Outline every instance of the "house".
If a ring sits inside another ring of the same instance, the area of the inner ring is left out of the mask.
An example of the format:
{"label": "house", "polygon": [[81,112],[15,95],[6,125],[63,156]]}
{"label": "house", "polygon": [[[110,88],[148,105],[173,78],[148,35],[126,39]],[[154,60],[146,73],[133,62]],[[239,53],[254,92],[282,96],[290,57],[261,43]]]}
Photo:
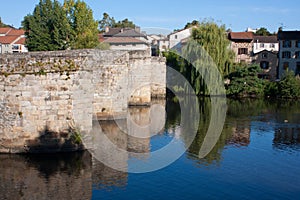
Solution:
{"label": "house", "polygon": [[25,39],[26,41],[25,35],[25,31],[21,29],[7,28],[0,28],[0,54],[5,53],[17,53],[28,52],[28,50],[25,45]]}
{"label": "house", "polygon": [[265,49],[265,50],[258,52],[253,55],[253,62],[254,64],[258,64],[261,67],[262,71],[258,76],[261,78],[271,80],[271,81],[275,81],[277,78],[278,57],[278,52],[274,51],[270,51]]}
{"label": "house", "polygon": [[123,32],[129,30],[131,30],[131,28],[116,28],[106,27],[105,29],[105,33],[104,31],[103,36],[107,38],[107,37],[111,37],[115,36],[115,35]]}
{"label": "house", "polygon": [[111,38],[107,38],[104,42],[109,43],[112,50],[150,50],[150,45],[144,41],[131,37],[109,37]]}
{"label": "house", "polygon": [[169,41],[169,49],[180,50],[181,50],[182,46],[182,45],[181,41],[190,37],[192,33],[192,29],[195,27],[190,27],[192,28],[184,29],[180,30],[175,32],[168,35]]}
{"label": "house", "polygon": [[280,31],[278,32],[279,50],[279,78],[282,78],[283,75],[286,70],[291,70],[295,72],[295,75],[300,75],[300,31]]}
{"label": "house", "polygon": [[152,55],[154,56],[158,56],[160,52],[164,52],[168,50],[169,48],[169,40],[166,36],[162,35],[157,35],[153,34],[148,36],[148,39],[151,43]]}
{"label": "house", "polygon": [[169,48],[170,43],[168,38],[164,38],[159,40],[158,41],[158,47],[161,53],[162,52],[166,52]]}
{"label": "house", "polygon": [[231,32],[228,34],[228,38],[230,41],[230,48],[234,51],[236,55],[236,59],[235,62],[238,63],[244,63],[249,64],[252,62],[253,48],[253,44],[254,36],[253,32]]}
{"label": "house", "polygon": [[264,50],[276,52],[280,51],[279,50],[279,45],[276,34],[273,36],[254,36],[253,47],[253,53],[255,54],[260,52]]}
{"label": "house", "polygon": [[150,43],[146,34],[142,33],[141,32],[139,27],[134,28],[136,29],[128,28],[111,28],[107,27],[104,34],[103,35],[103,41],[110,44],[110,48],[114,50],[148,50],[150,53],[151,47]]}

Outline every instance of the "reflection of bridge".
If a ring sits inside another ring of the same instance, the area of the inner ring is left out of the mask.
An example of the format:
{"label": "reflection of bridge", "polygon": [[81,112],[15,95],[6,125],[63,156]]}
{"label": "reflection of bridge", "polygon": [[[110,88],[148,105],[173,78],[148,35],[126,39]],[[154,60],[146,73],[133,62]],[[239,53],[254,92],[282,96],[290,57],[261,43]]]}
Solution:
{"label": "reflection of bridge", "polygon": [[[60,145],[69,139],[70,130],[80,131],[83,135],[92,130],[93,115],[105,118],[113,116],[121,116],[127,112],[128,105],[149,105],[152,97],[165,97],[166,79],[166,71],[165,58],[150,57],[148,52],[140,51],[129,52],[120,51],[79,50],[77,51],[43,52],[0,56],[0,128],[0,152],[29,152],[32,146],[41,146],[41,136],[51,133],[49,137],[42,137],[50,139],[57,147],[52,150],[57,151],[62,150]],[[66,150],[76,150],[76,146],[73,148],[69,146]]]}
{"label": "reflection of bridge", "polygon": [[127,172],[128,170],[128,161],[132,158],[143,160],[149,158],[151,150],[150,141],[151,137],[163,132],[165,128],[165,100],[160,101],[156,101],[155,104],[150,107],[130,107],[128,111],[127,118],[123,119],[117,119],[110,121],[93,121],[93,131],[90,133],[91,139],[85,139],[86,144],[94,158],[112,168]]}

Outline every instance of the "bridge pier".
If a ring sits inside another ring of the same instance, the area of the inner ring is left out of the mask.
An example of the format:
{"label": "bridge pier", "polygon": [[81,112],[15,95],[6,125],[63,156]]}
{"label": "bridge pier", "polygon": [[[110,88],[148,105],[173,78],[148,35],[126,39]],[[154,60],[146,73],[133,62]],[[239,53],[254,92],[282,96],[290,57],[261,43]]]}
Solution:
{"label": "bridge pier", "polygon": [[166,97],[166,66],[164,58],[153,58],[143,51],[135,51],[131,52],[121,51],[79,50],[73,51],[36,52],[21,54],[6,54],[0,55],[0,153],[19,153],[37,151],[59,152],[64,151],[74,151],[84,148],[77,140],[79,132],[83,138],[87,136],[92,129],[93,116],[104,119],[124,117],[129,105],[149,105],[152,97]]}

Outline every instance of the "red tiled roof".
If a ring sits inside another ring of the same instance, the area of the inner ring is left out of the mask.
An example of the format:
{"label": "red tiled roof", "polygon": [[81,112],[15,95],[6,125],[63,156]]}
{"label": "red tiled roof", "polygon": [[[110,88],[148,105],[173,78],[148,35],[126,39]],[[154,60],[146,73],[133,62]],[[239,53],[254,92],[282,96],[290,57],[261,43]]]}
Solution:
{"label": "red tiled roof", "polygon": [[0,43],[5,44],[10,44],[17,40],[19,37],[20,36],[0,36]]}
{"label": "red tiled roof", "polygon": [[229,39],[232,40],[253,40],[254,36],[255,35],[251,32],[230,32],[229,35]]}
{"label": "red tiled roof", "polygon": [[22,29],[13,29],[6,34],[9,36],[18,36],[25,35],[25,31]]}
{"label": "red tiled roof", "polygon": [[19,44],[24,45],[26,40],[26,38],[21,38],[16,42],[15,43],[15,44]]}
{"label": "red tiled roof", "polygon": [[0,28],[0,34],[7,34],[11,29],[12,28]]}
{"label": "red tiled roof", "polygon": [[106,42],[112,44],[147,44],[147,43],[138,39],[130,37],[111,37],[107,39],[103,42]]}

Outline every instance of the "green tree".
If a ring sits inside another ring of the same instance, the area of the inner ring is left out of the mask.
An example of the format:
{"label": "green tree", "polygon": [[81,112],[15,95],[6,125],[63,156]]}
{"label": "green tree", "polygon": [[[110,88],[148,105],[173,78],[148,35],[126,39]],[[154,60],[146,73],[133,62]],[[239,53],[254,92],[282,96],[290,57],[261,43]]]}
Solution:
{"label": "green tree", "polygon": [[217,66],[221,74],[225,74],[229,72],[229,67],[234,61],[234,53],[227,47],[231,44],[227,37],[225,24],[220,26],[215,23],[216,22],[210,21],[205,21],[200,23],[198,27],[193,29],[192,34],[192,39],[196,41],[197,41],[198,44],[202,46],[204,50],[208,53]]}
{"label": "green tree", "polygon": [[66,8],[68,18],[74,33],[74,40],[71,45],[72,49],[94,48],[99,44],[98,37],[98,22],[93,18],[93,14],[92,10],[88,7],[86,3],[80,0],[75,1],[73,0],[65,0],[64,4],[65,10]]}
{"label": "green tree", "polygon": [[185,29],[195,26],[200,26],[200,22],[197,20],[193,20],[192,22],[188,22],[185,26],[184,29]]}
{"label": "green tree", "polygon": [[137,26],[132,22],[134,21],[129,21],[127,18],[121,21],[119,21],[113,25],[113,27],[124,28],[134,28]]}
{"label": "green tree", "polygon": [[32,14],[25,16],[22,25],[26,32],[27,38],[26,45],[30,51],[44,51],[63,50],[73,48],[73,49],[90,48],[95,48],[98,44],[98,36],[97,23],[93,18],[92,10],[83,2],[79,0],[77,1],[71,0],[65,1],[63,6],[56,0],[40,0],[39,3],[35,8]]}
{"label": "green tree", "polygon": [[116,22],[114,18],[109,16],[109,14],[105,13],[103,13],[103,17],[102,20],[99,21],[99,28],[100,32],[105,32],[105,28],[108,27],[115,27],[113,26],[117,23]]}
{"label": "green tree", "polygon": [[261,27],[260,29],[256,31],[255,35],[268,36],[272,35],[265,27]]}
{"label": "green tree", "polygon": [[39,4],[35,8],[33,14],[25,15],[22,25],[26,32],[27,38],[26,45],[30,51],[42,51],[63,50],[68,48],[70,41],[71,37],[71,29],[64,11],[60,3],[56,0],[53,1],[49,0],[40,0]]}
{"label": "green tree", "polygon": [[261,68],[257,65],[253,65],[249,66],[239,67],[236,71],[229,74],[228,78],[230,79],[230,83],[227,87],[227,94],[230,96],[244,97],[253,96],[263,96],[264,94],[265,87],[266,83],[266,81],[258,78],[258,73],[261,72]]}
{"label": "green tree", "polygon": [[295,73],[291,71],[287,71],[283,78],[282,79],[278,84],[278,90],[280,97],[287,98],[300,98],[300,80],[299,76],[296,76],[295,78]]}
{"label": "green tree", "polygon": [[5,24],[4,22],[3,24],[1,17],[0,18],[0,28],[9,27],[11,26]]}
{"label": "green tree", "polygon": [[[188,42],[182,49],[182,53],[183,57],[188,59],[188,62],[182,58],[175,52],[170,52],[165,54],[167,60],[167,64],[171,67],[182,73],[191,85],[195,91],[197,95],[202,95],[204,96],[209,95],[213,92],[215,94],[221,94],[217,92],[218,88],[217,83],[214,89],[210,84],[210,91],[208,91],[208,88],[205,82],[208,81],[211,83],[214,81],[220,80],[220,74],[223,75],[227,74],[230,68],[229,67],[233,62],[234,58],[234,54],[228,47],[230,43],[227,37],[226,32],[225,25],[219,26],[213,22],[202,22],[198,27],[193,29],[191,38]],[[218,70],[214,70],[216,66]],[[186,88],[182,88],[187,92]]]}

